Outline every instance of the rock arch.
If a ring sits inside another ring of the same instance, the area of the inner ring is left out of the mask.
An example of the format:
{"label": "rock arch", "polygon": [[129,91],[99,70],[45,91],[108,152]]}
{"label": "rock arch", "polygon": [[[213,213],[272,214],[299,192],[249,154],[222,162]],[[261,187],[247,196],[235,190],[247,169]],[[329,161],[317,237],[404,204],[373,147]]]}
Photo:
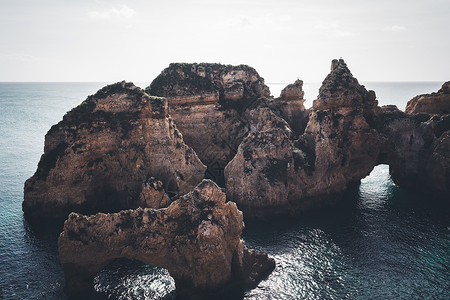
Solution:
{"label": "rock arch", "polygon": [[73,212],[66,221],[58,242],[60,260],[63,266],[68,290],[72,292],[84,292],[92,290],[92,281],[96,274],[112,260],[118,258],[134,259],[153,266],[157,266],[167,269],[175,281],[178,294],[188,296],[224,292],[231,288],[251,288],[273,269],[275,264],[267,255],[248,250],[240,238],[244,226],[242,214],[232,202],[225,202],[225,195],[215,183],[205,180],[191,192],[172,203],[169,207],[162,209],[144,209],[128,210],[110,214],[101,213],[88,217]]}

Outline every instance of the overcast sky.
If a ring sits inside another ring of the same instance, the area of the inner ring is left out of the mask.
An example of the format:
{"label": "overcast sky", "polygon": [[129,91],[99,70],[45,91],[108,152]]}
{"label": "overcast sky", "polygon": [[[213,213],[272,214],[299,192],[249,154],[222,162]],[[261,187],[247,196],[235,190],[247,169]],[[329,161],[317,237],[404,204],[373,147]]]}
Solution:
{"label": "overcast sky", "polygon": [[317,0],[313,1],[285,0],[246,0],[242,1],[226,0],[219,1],[211,0],[184,1],[172,0],[157,1],[131,0],[111,1],[89,0],[0,0],[0,81],[120,81],[150,82],[171,62],[218,62],[226,64],[247,64],[254,67],[268,82],[292,82],[297,78],[310,82],[321,82],[329,71],[332,58],[344,58],[355,76],[361,81],[450,81],[450,0],[382,0],[372,1],[350,0]]}

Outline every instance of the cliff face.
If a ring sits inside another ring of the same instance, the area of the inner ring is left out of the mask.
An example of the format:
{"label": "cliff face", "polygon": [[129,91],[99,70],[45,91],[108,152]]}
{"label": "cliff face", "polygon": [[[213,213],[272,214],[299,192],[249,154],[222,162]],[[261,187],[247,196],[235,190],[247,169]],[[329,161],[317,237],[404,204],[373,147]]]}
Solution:
{"label": "cliff face", "polygon": [[146,90],[150,94],[167,98],[171,115],[183,135],[184,141],[195,150],[199,157],[208,167],[208,176],[220,184],[223,168],[234,156],[240,143],[249,131],[248,121],[242,114],[247,108],[252,106],[261,97],[270,97],[270,92],[263,80],[253,68],[243,65],[235,66],[201,63],[203,64],[172,64],[157,77]]}
{"label": "cliff face", "polygon": [[154,176],[163,182],[165,190],[173,195],[186,193],[201,181],[206,169],[192,149],[184,144],[182,136],[177,129],[168,113],[167,101],[163,98],[149,96],[131,83],[122,82],[105,87],[65,115],[62,121],[52,127],[46,135],[44,151],[35,174],[25,182],[23,210],[27,217],[40,217],[63,218],[73,211],[88,213],[100,211],[117,211],[121,209],[132,208],[144,204],[139,200],[143,181]]}
{"label": "cliff face", "polygon": [[274,268],[275,264],[266,254],[247,249],[240,237],[244,226],[242,214],[232,202],[226,202],[225,195],[215,183],[205,180],[191,192],[175,201],[166,209],[145,209],[129,210],[111,214],[99,214],[88,217],[72,213],[66,221],[58,242],[60,258],[65,273],[68,291],[77,293],[92,290],[94,276],[114,258],[126,258],[139,260],[150,265],[166,268],[175,280],[178,295],[185,297],[216,295],[229,289],[253,287]]}
{"label": "cliff face", "polygon": [[408,114],[420,113],[437,114],[450,114],[450,81],[444,83],[439,91],[435,93],[419,95],[408,101],[405,111]]}

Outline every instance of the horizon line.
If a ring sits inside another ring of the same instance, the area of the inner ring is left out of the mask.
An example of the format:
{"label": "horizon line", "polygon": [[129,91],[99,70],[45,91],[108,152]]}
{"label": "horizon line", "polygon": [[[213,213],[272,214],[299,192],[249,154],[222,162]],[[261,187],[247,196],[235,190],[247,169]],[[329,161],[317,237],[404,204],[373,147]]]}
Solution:
{"label": "horizon line", "polygon": [[[98,81],[51,81],[53,80],[47,81],[31,81],[25,80],[27,81],[0,81],[0,83],[116,83],[124,80],[115,81],[102,80]],[[446,82],[450,80],[366,80],[368,81],[362,80],[357,80],[361,83],[403,83],[409,82],[407,83],[416,82]],[[288,82],[278,81],[276,82],[266,82],[265,84],[269,85],[273,85],[290,84],[294,82]],[[307,84],[314,83],[314,84],[323,82],[323,80],[319,81],[302,81]],[[127,82],[137,83],[148,82],[147,80],[143,80],[129,81],[125,80]]]}

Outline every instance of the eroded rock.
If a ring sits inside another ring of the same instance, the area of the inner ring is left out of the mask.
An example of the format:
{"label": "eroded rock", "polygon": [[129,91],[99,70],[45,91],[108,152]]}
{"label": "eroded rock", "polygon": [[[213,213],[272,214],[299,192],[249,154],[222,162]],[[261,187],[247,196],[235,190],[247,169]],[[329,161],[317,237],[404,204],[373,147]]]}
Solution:
{"label": "eroded rock", "polygon": [[274,99],[273,103],[273,107],[280,112],[280,116],[290,125],[291,129],[299,133],[303,133],[308,120],[308,113],[305,109],[304,104],[305,101],[304,96],[303,85],[303,81],[297,79],[294,83],[287,86],[282,90],[279,98]]}
{"label": "eroded rock", "polygon": [[419,95],[408,101],[405,112],[409,114],[419,113],[438,114],[450,114],[450,81],[444,83],[439,91],[435,93]]}
{"label": "eroded rock", "polygon": [[35,174],[25,182],[23,210],[27,217],[65,218],[72,211],[91,213],[102,211],[109,212],[138,206],[143,181],[152,175],[162,181],[167,192],[173,194],[183,194],[188,192],[202,180],[206,168],[191,148],[185,145],[181,134],[175,126],[169,114],[166,99],[150,96],[131,83],[121,82],[103,88],[64,116],[63,120],[51,128],[46,135],[44,151]]}
{"label": "eroded rock", "polygon": [[149,94],[168,98],[171,115],[183,135],[184,141],[195,150],[200,159],[208,166],[208,176],[223,186],[223,168],[233,158],[242,139],[247,135],[249,130],[248,121],[242,113],[248,108],[255,105],[261,97],[270,97],[270,92],[264,81],[253,68],[245,65],[236,66],[204,63],[198,64],[185,64],[178,63],[171,64],[145,89]]}
{"label": "eroded rock", "polygon": [[267,254],[248,250],[240,238],[244,226],[242,214],[233,202],[226,202],[225,195],[216,184],[206,179],[191,192],[174,201],[168,208],[156,210],[148,208],[122,211],[118,213],[105,214],[101,213],[88,217],[73,212],[64,225],[64,230],[61,234],[58,243],[60,259],[64,269],[68,292],[79,293],[92,290],[92,281],[95,275],[112,260],[118,258],[127,258],[141,261],[149,265],[162,267],[167,269],[175,281],[178,295],[185,297],[217,295],[230,289],[254,287],[265,276],[273,270],[275,263]]}
{"label": "eroded rock", "polygon": [[139,198],[139,206],[145,208],[152,208],[156,209],[163,208],[169,206],[170,202],[170,198],[165,191],[163,186],[163,182],[153,177],[150,177],[142,183],[142,189]]}
{"label": "eroded rock", "polygon": [[382,107],[382,113],[376,117],[377,128],[380,138],[378,163],[389,164],[391,177],[395,183],[403,187],[428,194],[435,198],[440,198],[447,202],[450,191],[450,156],[448,151],[448,134],[450,130],[450,115],[434,116],[422,113],[409,115],[393,107]]}
{"label": "eroded rock", "polygon": [[247,216],[261,218],[268,216],[292,214],[322,207],[332,205],[346,189],[348,185],[354,183],[369,174],[375,164],[378,152],[376,131],[370,127],[365,118],[365,114],[373,114],[377,104],[374,93],[366,91],[352,75],[343,61],[334,61],[332,70],[323,83],[318,100],[314,102],[304,134],[297,140],[290,139],[287,130],[268,130],[251,134],[242,143],[235,158],[225,168],[226,190],[229,199],[236,202]]}
{"label": "eroded rock", "polygon": [[375,92],[366,90],[353,76],[344,61],[333,60],[330,74],[326,77],[310,112],[304,133],[297,138],[287,130],[277,126],[253,126],[260,129],[249,134],[240,145],[236,155],[225,168],[226,191],[228,199],[237,203],[247,217],[263,218],[279,215],[294,214],[324,207],[334,205],[348,187],[355,184],[370,173],[374,166],[383,163],[390,165],[392,179],[399,185],[431,194],[435,197],[444,197],[449,191],[449,170],[448,165],[449,155],[444,153],[447,141],[445,132],[450,129],[449,116],[433,117],[427,114],[406,115],[394,106],[378,107]]}

